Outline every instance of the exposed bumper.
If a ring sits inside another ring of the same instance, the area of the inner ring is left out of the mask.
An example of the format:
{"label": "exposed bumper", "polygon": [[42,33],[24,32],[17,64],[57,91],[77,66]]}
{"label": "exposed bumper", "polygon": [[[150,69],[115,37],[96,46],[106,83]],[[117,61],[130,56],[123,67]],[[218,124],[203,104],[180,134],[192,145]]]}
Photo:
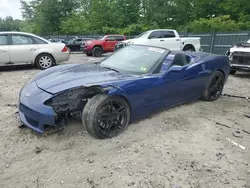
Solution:
{"label": "exposed bumper", "polygon": [[231,66],[231,69],[239,71],[248,71],[246,72],[250,71],[250,65],[246,65],[234,64],[229,65]]}
{"label": "exposed bumper", "polygon": [[41,90],[36,86],[35,82],[31,82],[22,89],[19,96],[19,117],[22,123],[26,126],[30,128],[38,133],[44,133],[44,130],[46,126],[54,126],[57,116],[52,107],[44,105],[43,103],[53,95],[51,95]]}

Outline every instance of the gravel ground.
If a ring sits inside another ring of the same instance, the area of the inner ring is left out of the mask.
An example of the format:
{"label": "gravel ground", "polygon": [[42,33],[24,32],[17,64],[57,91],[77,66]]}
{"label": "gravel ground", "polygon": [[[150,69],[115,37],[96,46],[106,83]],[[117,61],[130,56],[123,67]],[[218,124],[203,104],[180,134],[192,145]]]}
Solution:
{"label": "gravel ground", "polygon": [[[250,130],[249,119],[243,115],[250,115],[249,100],[224,96],[214,102],[198,101],[160,112],[148,118],[132,124],[123,134],[115,138],[106,140],[97,140],[88,135],[83,128],[80,121],[70,120],[69,124],[63,132],[40,136],[26,128],[18,129],[17,106],[18,94],[22,86],[39,71],[31,68],[5,69],[0,72],[0,82],[1,86],[0,95],[0,188],[108,188],[124,188],[128,187],[147,188],[212,188],[250,188]],[[250,74],[231,75],[225,87],[224,93],[234,95],[250,97]],[[97,58],[89,58],[82,54],[74,54],[68,63],[79,63],[94,62]]]}

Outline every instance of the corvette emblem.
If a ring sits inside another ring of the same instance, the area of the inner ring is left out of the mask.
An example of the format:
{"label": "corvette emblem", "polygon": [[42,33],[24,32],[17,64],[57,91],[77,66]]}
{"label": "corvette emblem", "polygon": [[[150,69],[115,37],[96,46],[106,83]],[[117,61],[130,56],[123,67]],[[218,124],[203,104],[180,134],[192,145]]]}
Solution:
{"label": "corvette emblem", "polygon": [[25,97],[29,97],[31,95],[27,92],[25,96]]}

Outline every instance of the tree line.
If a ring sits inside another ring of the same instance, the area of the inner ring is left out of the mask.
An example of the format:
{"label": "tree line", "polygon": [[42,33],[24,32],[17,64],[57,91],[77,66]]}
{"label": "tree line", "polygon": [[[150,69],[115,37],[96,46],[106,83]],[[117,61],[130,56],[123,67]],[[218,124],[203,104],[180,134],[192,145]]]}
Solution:
{"label": "tree line", "polygon": [[117,33],[128,35],[134,35],[147,30],[157,28],[173,28],[183,32],[192,32],[194,33],[216,31],[231,31],[250,30],[250,5],[249,0],[159,0],[32,0],[29,2],[21,1],[21,7],[23,20],[15,20],[10,17],[4,19],[0,19],[0,30],[15,30],[35,33],[40,35],[79,34],[94,34]]}

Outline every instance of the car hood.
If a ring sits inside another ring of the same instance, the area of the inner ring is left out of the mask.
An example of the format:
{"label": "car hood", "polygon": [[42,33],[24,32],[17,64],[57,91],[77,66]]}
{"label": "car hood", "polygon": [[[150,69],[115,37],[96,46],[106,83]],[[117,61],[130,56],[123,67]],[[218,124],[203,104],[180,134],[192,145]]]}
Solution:
{"label": "car hood", "polygon": [[90,42],[97,44],[100,44],[104,42],[103,40],[98,40],[92,39],[94,40],[89,40],[85,41],[85,43]]}
{"label": "car hood", "polygon": [[245,52],[250,52],[250,47],[234,47],[230,48],[230,51],[231,53],[236,51]]}
{"label": "car hood", "polygon": [[135,78],[135,76],[121,73],[105,68],[100,67],[99,65],[93,64],[73,64],[69,65],[65,65],[57,66],[54,71],[53,68],[46,70],[35,78],[35,81],[38,87],[43,90],[53,94],[72,88],[82,86],[102,85],[108,84],[112,82],[127,80]]}

